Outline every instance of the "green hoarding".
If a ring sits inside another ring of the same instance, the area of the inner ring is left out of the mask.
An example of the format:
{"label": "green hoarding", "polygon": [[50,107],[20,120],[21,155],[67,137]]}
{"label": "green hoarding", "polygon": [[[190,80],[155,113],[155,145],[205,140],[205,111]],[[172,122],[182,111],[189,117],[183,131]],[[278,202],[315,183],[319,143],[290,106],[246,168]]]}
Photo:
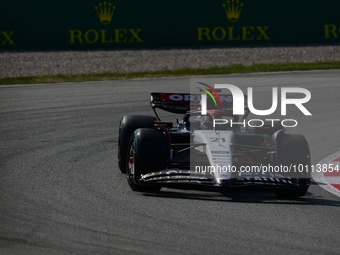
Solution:
{"label": "green hoarding", "polygon": [[313,43],[340,43],[340,1],[328,0],[321,1],[311,0],[294,0],[279,1],[261,0],[257,1],[247,0],[181,1],[177,0],[169,1],[125,1],[119,0],[105,1],[68,1],[64,0],[56,1],[6,1],[0,2],[0,50],[41,49],[73,49],[143,47],[166,47],[248,45],[302,44]]}

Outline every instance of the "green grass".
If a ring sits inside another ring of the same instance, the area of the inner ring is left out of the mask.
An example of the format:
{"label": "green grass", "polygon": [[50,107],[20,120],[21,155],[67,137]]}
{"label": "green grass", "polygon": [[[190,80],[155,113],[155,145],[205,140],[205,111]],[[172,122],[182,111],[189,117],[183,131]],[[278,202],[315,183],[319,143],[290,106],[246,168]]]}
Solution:
{"label": "green grass", "polygon": [[185,76],[210,75],[217,75],[241,73],[271,72],[282,71],[297,71],[335,69],[340,69],[340,61],[333,61],[331,62],[303,63],[273,64],[257,64],[250,66],[245,66],[241,64],[228,67],[218,67],[202,69],[185,69],[170,71],[171,70],[148,72],[122,73],[82,74],[84,75],[52,75],[34,76],[18,77],[0,78],[0,85],[29,84],[55,83],[70,82],[97,81],[131,79],[142,78],[176,77]]}

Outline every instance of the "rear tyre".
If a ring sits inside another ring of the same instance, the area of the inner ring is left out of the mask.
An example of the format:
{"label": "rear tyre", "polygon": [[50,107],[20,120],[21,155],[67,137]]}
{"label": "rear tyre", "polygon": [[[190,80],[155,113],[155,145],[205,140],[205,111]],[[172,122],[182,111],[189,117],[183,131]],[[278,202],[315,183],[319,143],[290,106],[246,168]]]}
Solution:
{"label": "rear tyre", "polygon": [[157,118],[151,116],[129,115],[130,116],[125,116],[121,119],[119,128],[118,147],[118,162],[119,168],[122,173],[126,173],[127,152],[130,139],[131,136],[134,131],[139,128],[153,128],[155,119]]}
{"label": "rear tyre", "polygon": [[[279,165],[286,166],[300,166],[298,165],[308,166],[310,171],[310,152],[308,144],[304,136],[300,135],[292,134],[284,134],[277,142],[277,149],[278,155]],[[300,197],[305,195],[309,187],[310,179],[308,173],[302,173],[301,178],[293,180],[298,182],[301,186],[278,188],[274,188],[273,191],[276,196],[283,198],[295,198]]]}
{"label": "rear tyre", "polygon": [[142,129],[137,129],[132,135],[130,139],[128,153],[129,157],[126,163],[126,175],[128,184],[133,191],[150,192],[156,192],[160,190],[162,186],[155,184],[151,184],[147,185],[143,184],[135,184],[141,177],[141,175],[150,172],[158,171],[166,169],[168,157],[167,156],[168,154],[166,138],[164,134],[160,131],[156,129],[150,129],[144,128]]}

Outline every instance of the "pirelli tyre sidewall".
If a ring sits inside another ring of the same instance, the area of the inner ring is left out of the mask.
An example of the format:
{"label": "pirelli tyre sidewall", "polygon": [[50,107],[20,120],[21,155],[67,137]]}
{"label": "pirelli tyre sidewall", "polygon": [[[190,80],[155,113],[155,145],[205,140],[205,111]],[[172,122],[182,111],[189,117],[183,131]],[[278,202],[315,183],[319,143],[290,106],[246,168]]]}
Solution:
{"label": "pirelli tyre sidewall", "polygon": [[156,118],[152,116],[134,115],[128,115],[130,116],[125,116],[121,119],[119,128],[118,143],[118,162],[119,168],[122,173],[126,173],[126,167],[128,144],[130,140],[130,138],[134,131],[139,128],[153,128]]}
{"label": "pirelli tyre sidewall", "polygon": [[[278,161],[279,165],[288,166],[294,165],[299,166],[297,165],[309,166],[310,171],[310,152],[308,143],[304,136],[296,134],[284,134],[278,137],[276,147],[277,145],[277,153]],[[310,182],[310,176],[305,174],[300,176],[302,178],[296,179],[298,182],[298,186],[290,187],[279,187],[273,189],[274,193],[279,197],[284,197],[291,198],[303,196],[307,192]]]}
{"label": "pirelli tyre sidewall", "polygon": [[135,130],[129,141],[128,158],[126,165],[126,173],[127,181],[131,189],[135,191],[156,191],[160,190],[161,186],[154,184],[148,184],[139,182],[141,175],[147,173],[154,172],[166,169],[167,165],[168,157],[168,146],[165,134],[161,131],[157,129],[153,128],[142,128]]}

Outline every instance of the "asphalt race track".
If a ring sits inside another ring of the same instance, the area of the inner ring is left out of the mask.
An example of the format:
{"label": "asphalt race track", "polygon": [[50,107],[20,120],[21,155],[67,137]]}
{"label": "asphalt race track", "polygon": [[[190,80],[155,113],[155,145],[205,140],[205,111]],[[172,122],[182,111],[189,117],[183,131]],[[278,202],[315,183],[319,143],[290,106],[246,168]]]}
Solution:
{"label": "asphalt race track", "polygon": [[[314,183],[305,197],[294,200],[277,199],[270,190],[260,190],[220,192],[192,191],[163,188],[159,193],[138,193],[131,191],[117,165],[117,141],[119,120],[123,115],[140,114],[154,115],[148,103],[150,92],[188,92],[189,78],[154,79],[19,86],[0,86],[0,254],[248,254],[340,254],[340,198],[324,190]],[[340,123],[339,119],[340,71],[326,71],[239,75],[225,76],[227,82],[239,86],[245,91],[247,86],[253,86],[258,109],[267,109],[271,104],[271,87],[302,87],[311,90],[312,100],[305,107],[314,115],[306,117],[295,107],[288,108],[288,118],[296,118],[300,124],[287,132],[303,134],[309,142],[313,165],[340,149]],[[167,119],[171,114],[164,114]]]}

